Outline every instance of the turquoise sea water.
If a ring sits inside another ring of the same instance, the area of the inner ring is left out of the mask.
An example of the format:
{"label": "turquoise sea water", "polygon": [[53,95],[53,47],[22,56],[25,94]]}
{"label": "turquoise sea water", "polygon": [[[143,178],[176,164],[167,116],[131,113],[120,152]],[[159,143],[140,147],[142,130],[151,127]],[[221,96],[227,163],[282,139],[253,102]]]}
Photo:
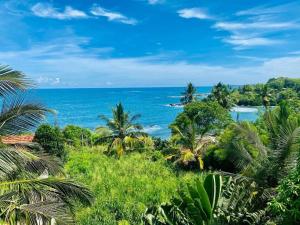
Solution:
{"label": "turquoise sea water", "polygon": [[[145,127],[145,131],[152,135],[165,138],[169,137],[169,131],[168,126],[174,119],[178,113],[182,111],[183,108],[167,106],[171,103],[178,103],[180,99],[180,95],[184,88],[126,88],[96,89],[37,89],[31,91],[30,98],[42,103],[46,106],[57,111],[57,117],[49,115],[46,122],[52,123],[57,122],[59,126],[63,127],[69,124],[73,124],[92,129],[104,124],[98,117],[101,114],[111,117],[111,110],[117,103],[122,102],[125,108],[133,114],[141,114],[140,123]],[[239,114],[239,120],[255,120],[257,117],[257,112],[243,108]],[[210,92],[211,87],[198,88],[198,93],[206,94]],[[237,117],[237,112],[232,112],[233,119]]]}

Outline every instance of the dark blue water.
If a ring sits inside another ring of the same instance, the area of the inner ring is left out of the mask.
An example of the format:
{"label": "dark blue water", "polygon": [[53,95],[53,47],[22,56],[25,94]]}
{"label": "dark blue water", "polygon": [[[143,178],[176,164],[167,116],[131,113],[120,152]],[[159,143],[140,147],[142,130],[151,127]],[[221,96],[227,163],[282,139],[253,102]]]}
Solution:
{"label": "dark blue water", "polygon": [[[152,135],[165,138],[169,136],[169,131],[168,126],[175,118],[178,113],[182,111],[182,108],[167,106],[171,103],[179,103],[181,93],[185,88],[119,88],[117,89],[41,89],[33,90],[30,97],[37,101],[42,103],[46,106],[57,111],[57,116],[48,115],[47,122],[52,123],[57,120],[58,125],[63,127],[69,124],[73,124],[92,129],[105,124],[97,117],[102,114],[107,116],[111,116],[111,110],[117,103],[122,102],[126,110],[134,114],[141,114],[142,116],[139,122],[145,127],[145,131]],[[239,120],[255,120],[258,113],[248,112],[244,112],[239,115]],[[209,93],[212,87],[203,87],[198,89],[198,93]],[[232,113],[234,119],[237,113]]]}

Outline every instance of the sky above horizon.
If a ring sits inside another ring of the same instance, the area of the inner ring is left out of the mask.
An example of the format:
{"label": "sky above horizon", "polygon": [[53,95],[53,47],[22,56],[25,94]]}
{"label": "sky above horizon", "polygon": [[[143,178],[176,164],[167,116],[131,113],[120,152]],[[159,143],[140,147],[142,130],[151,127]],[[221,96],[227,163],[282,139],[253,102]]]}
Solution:
{"label": "sky above horizon", "polygon": [[71,87],[136,87],[183,86],[190,81],[199,86],[213,85],[220,81],[230,85],[264,82],[273,77],[283,76],[300,78],[300,2],[283,0],[245,0],[241,1],[227,0],[112,0],[59,0],[44,1],[26,0],[0,0],[0,64],[9,65],[15,69],[23,71],[27,75],[40,87],[52,88]]}

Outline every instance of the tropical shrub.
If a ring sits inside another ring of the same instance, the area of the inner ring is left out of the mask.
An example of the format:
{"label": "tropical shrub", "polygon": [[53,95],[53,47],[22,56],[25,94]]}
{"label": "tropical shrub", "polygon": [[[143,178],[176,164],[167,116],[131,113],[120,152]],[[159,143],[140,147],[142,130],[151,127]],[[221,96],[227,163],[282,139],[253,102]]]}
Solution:
{"label": "tropical shrub", "polygon": [[[207,168],[220,170],[220,169],[224,171],[238,173],[241,169],[234,164],[235,156],[236,152],[239,151],[238,148],[242,148],[246,150],[248,154],[255,159],[258,155],[258,150],[256,146],[249,140],[245,133],[239,131],[241,127],[242,127],[250,132],[254,135],[258,132],[256,128],[253,124],[244,121],[239,123],[235,124],[234,123],[228,126],[221,134],[218,138],[218,142],[216,144],[209,146],[205,154],[204,159],[205,164]],[[255,138],[257,139],[260,137],[258,136]]]}
{"label": "tropical shrub", "polygon": [[190,122],[192,119],[196,123],[198,127],[198,134],[202,136],[208,133],[212,133],[217,131],[218,129],[222,128],[230,122],[231,118],[227,110],[223,108],[216,102],[210,102],[194,102],[185,106],[183,112],[178,115],[175,120],[170,126],[172,134],[178,134],[176,127],[184,129]]}
{"label": "tropical shrub", "polygon": [[193,168],[198,168],[203,169],[204,167],[203,160],[204,154],[208,146],[215,141],[214,137],[207,135],[208,134],[213,134],[217,133],[218,129],[222,128],[230,121],[230,117],[228,111],[222,107],[216,102],[194,102],[185,106],[184,111],[177,116],[175,120],[170,126],[172,133],[171,142],[178,146],[178,151],[175,157],[176,162],[183,165],[184,167]]}
{"label": "tropical shrub", "polygon": [[73,125],[69,125],[65,127],[62,132],[66,141],[67,144],[79,147],[80,146],[87,146],[91,145],[92,141],[92,133],[89,129],[85,128],[82,128],[78,126]]}
{"label": "tropical shrub", "polygon": [[245,225],[255,225],[266,224],[269,219],[267,212],[267,204],[268,193],[261,188],[254,182],[243,178],[233,177],[226,177],[226,181],[224,183],[224,187],[221,198],[220,203],[215,211],[216,224]]}
{"label": "tropical shrub", "polygon": [[287,225],[300,224],[300,167],[300,162],[298,168],[292,171],[287,177],[282,180],[277,188],[277,193],[276,197],[271,200],[270,204],[270,209],[276,219],[274,220],[279,224],[283,224]]}
{"label": "tropical shrub", "polygon": [[62,133],[59,127],[54,127],[48,124],[44,124],[40,126],[36,130],[33,141],[41,145],[42,149],[47,153],[51,155],[57,156],[63,160],[66,158],[66,152],[64,148],[64,138]]}
{"label": "tropical shrub", "polygon": [[164,203],[158,206],[148,208],[143,216],[143,223],[147,225],[161,225],[165,224],[172,225],[207,225],[212,224],[214,218],[213,214],[218,204],[222,189],[222,179],[220,175],[214,175],[210,174],[205,177],[204,181],[197,179],[192,183],[189,183],[179,190],[178,196],[173,198],[170,203]]}

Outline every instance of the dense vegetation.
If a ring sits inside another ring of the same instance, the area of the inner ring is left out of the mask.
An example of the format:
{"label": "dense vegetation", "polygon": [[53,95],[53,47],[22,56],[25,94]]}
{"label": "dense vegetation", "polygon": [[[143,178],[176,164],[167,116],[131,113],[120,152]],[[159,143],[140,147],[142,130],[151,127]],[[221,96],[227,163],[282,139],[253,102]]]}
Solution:
{"label": "dense vegetation", "polygon": [[[170,125],[171,137],[167,140],[152,137],[142,131],[142,125],[138,123],[139,115],[130,115],[120,102],[113,110],[111,118],[99,116],[106,122],[106,126],[91,130],[72,125],[61,128],[45,124],[41,125],[35,132],[34,143],[27,145],[1,145],[0,162],[0,222],[8,224],[49,224],[53,218],[59,224],[76,224],[133,225],[211,225],[226,224],[235,225],[254,224],[285,225],[300,224],[300,209],[299,205],[300,185],[300,103],[300,79],[279,78],[269,80],[266,84],[248,85],[233,89],[221,83],[217,84],[205,99],[198,99],[195,87],[189,82],[181,100],[184,108]],[[0,131],[2,136],[30,131],[51,111],[41,105],[23,102],[19,98],[20,90],[25,91],[29,85],[23,74],[5,67],[0,67],[0,95],[4,102],[0,117],[1,123]],[[256,122],[232,121],[229,110],[235,105],[265,106],[265,110]],[[91,204],[93,197],[89,190],[93,193],[95,203]]]}
{"label": "dense vegetation", "polygon": [[[118,104],[112,112],[112,118],[102,117],[107,123],[107,127],[100,127],[93,131],[69,125],[61,131],[64,138],[60,139],[65,147],[68,157],[65,167],[70,177],[89,186],[95,195],[95,203],[89,208],[79,208],[76,214],[77,221],[81,224],[148,224],[157,225],[234,224],[238,225],[251,224],[299,224],[299,183],[300,164],[298,159],[300,152],[300,118],[298,105],[299,97],[298,81],[282,78],[269,80],[265,85],[247,85],[238,89],[232,89],[221,83],[217,84],[207,98],[199,100],[192,84],[188,85],[182,99],[185,108],[170,125],[171,137],[167,140],[151,137],[141,131],[143,127],[136,121],[140,115],[131,115],[126,112],[122,104]],[[265,107],[265,112],[253,123],[245,121],[235,122],[230,118],[229,109],[240,101],[244,96],[251,96],[253,92],[260,104]],[[287,90],[298,93],[291,98],[282,97]],[[276,101],[272,100],[276,91]]]}
{"label": "dense vegetation", "polygon": [[[90,204],[92,200],[92,195],[86,187],[75,182],[65,178],[62,165],[58,159],[44,152],[41,148],[30,145],[6,145],[1,142],[0,152],[0,224],[48,224],[55,221],[59,224],[74,224],[73,209],[76,203]],[[31,85],[21,72],[13,70],[5,66],[0,66],[0,92],[2,107],[0,115],[0,132],[2,136],[21,133],[30,131],[44,119],[46,113],[51,111],[39,104],[24,101],[24,93]],[[53,134],[56,135],[59,130],[50,128],[49,133],[39,136],[46,152],[58,155],[58,151],[52,153],[49,148],[59,150],[60,146],[53,146],[54,141],[61,144],[61,140],[57,137],[49,137]],[[45,127],[41,127],[40,132],[45,134]]]}
{"label": "dense vegetation", "polygon": [[273,106],[277,105],[280,101],[284,100],[288,100],[293,104],[299,104],[300,92],[300,79],[295,79],[280,77],[282,78],[274,78],[269,80],[266,84],[246,85],[242,86],[237,89],[233,89],[230,94],[230,97],[234,103],[238,105],[253,106],[262,106],[260,105],[269,106]]}
{"label": "dense vegetation", "polygon": [[78,211],[77,217],[81,224],[94,224],[113,225],[122,220],[126,220],[131,224],[140,224],[141,216],[148,206],[158,204],[161,202],[168,201],[175,193],[177,188],[181,181],[191,178],[192,174],[178,175],[172,170],[171,166],[166,163],[163,157],[157,158],[150,153],[134,153],[125,155],[119,159],[103,154],[103,147],[96,147],[92,148],[84,147],[75,150],[72,146],[69,153],[70,157],[69,161],[66,165],[67,170],[71,177],[75,178],[88,185],[96,196],[95,204],[90,208]]}

